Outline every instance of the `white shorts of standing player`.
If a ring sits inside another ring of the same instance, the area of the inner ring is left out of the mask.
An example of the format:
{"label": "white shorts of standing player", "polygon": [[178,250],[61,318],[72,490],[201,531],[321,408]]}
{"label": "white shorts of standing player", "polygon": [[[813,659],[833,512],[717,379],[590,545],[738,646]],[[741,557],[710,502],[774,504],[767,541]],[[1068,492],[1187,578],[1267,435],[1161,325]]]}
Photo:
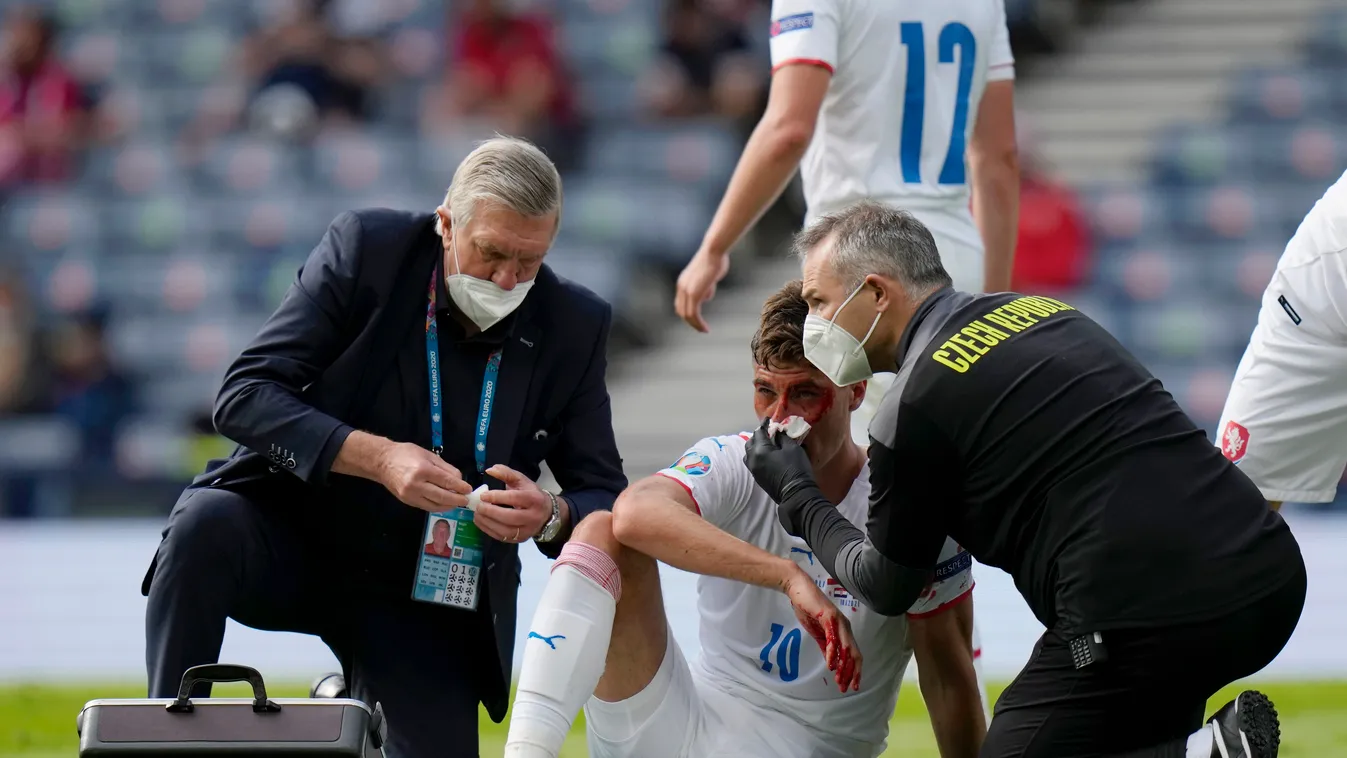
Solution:
{"label": "white shorts of standing player", "polygon": [[[945,213],[928,210],[908,209],[931,231],[944,266],[953,280],[953,287],[961,291],[979,293],[983,291],[985,250],[979,233],[969,213]],[[864,446],[869,444],[869,425],[894,378],[893,373],[875,374],[870,381],[862,405],[851,417],[852,433],[856,443]],[[975,607],[974,616],[973,641],[974,663],[989,724],[991,715],[981,657],[982,647]]]}
{"label": "white shorts of standing player", "polygon": [[1308,243],[1298,232],[1264,294],[1256,328],[1239,365],[1220,422],[1216,441],[1223,453],[1248,475],[1271,502],[1327,502],[1333,499],[1347,459],[1347,320],[1341,307],[1347,303],[1347,252],[1308,254],[1295,246]]}
{"label": "white shorts of standing player", "polygon": [[606,702],[592,697],[585,707],[587,742],[591,758],[701,758],[705,757],[784,758],[850,758],[857,753],[842,746],[844,739],[826,743],[781,711],[759,706],[729,693],[694,674],[671,632],[664,657],[652,681],[640,692],[621,702]]}

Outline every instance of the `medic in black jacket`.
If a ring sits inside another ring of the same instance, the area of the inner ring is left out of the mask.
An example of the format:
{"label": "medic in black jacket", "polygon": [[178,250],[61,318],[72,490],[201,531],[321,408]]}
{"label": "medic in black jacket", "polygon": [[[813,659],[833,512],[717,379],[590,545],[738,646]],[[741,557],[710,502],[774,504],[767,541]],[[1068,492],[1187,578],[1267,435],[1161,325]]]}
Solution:
{"label": "medic in black jacket", "polygon": [[1260,670],[1281,651],[1299,619],[1306,588],[1304,564],[1292,532],[1248,478],[1220,454],[1155,378],[1099,325],[1064,301],[1011,294],[974,295],[952,290],[929,232],[910,215],[868,201],[816,222],[797,238],[810,312],[805,329],[805,356],[840,386],[866,380],[877,370],[897,373],[870,427],[871,506],[866,534],[855,528],[817,491],[806,455],[794,440],[759,429],[746,455],[757,482],[780,504],[779,518],[852,594],[880,613],[901,614],[927,585],[944,537],[950,535],[980,562],[1006,570],[1046,630],[1023,674],[1002,694],[982,755],[1106,755],[1275,756],[1279,735],[1275,711],[1261,694],[1245,692],[1202,727],[1206,699],[1224,685]]}

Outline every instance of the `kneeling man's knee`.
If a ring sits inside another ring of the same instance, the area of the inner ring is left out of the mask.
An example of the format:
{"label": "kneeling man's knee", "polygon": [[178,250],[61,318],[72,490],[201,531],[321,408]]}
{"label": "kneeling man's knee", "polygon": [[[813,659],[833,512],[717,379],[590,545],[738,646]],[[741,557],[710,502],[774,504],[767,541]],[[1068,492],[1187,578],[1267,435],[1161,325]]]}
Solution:
{"label": "kneeling man's knee", "polygon": [[204,490],[194,494],[179,506],[171,519],[160,554],[161,558],[176,565],[206,562],[217,566],[223,560],[241,553],[243,544],[250,538],[256,516],[253,505],[240,495],[226,491]]}

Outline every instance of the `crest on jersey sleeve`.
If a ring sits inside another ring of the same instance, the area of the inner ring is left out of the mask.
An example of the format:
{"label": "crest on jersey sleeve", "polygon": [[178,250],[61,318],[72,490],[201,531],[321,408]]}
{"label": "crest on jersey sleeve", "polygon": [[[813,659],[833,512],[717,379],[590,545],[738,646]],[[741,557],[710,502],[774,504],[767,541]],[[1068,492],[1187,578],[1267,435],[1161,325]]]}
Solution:
{"label": "crest on jersey sleeve", "polygon": [[1232,420],[1227,422],[1221,436],[1221,449],[1226,458],[1237,464],[1241,461],[1247,450],[1249,435],[1247,428]]}
{"label": "crest on jersey sleeve", "polygon": [[689,476],[701,476],[709,472],[711,465],[709,457],[695,450],[689,450],[673,464],[670,468]]}

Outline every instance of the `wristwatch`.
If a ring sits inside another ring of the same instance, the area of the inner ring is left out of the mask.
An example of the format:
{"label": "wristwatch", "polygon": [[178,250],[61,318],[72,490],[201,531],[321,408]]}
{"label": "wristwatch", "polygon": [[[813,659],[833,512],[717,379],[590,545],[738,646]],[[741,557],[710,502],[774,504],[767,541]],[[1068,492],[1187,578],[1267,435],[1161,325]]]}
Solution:
{"label": "wristwatch", "polygon": [[561,531],[562,524],[559,499],[554,493],[545,491],[551,501],[551,515],[534,539],[541,543],[548,543],[554,541]]}

